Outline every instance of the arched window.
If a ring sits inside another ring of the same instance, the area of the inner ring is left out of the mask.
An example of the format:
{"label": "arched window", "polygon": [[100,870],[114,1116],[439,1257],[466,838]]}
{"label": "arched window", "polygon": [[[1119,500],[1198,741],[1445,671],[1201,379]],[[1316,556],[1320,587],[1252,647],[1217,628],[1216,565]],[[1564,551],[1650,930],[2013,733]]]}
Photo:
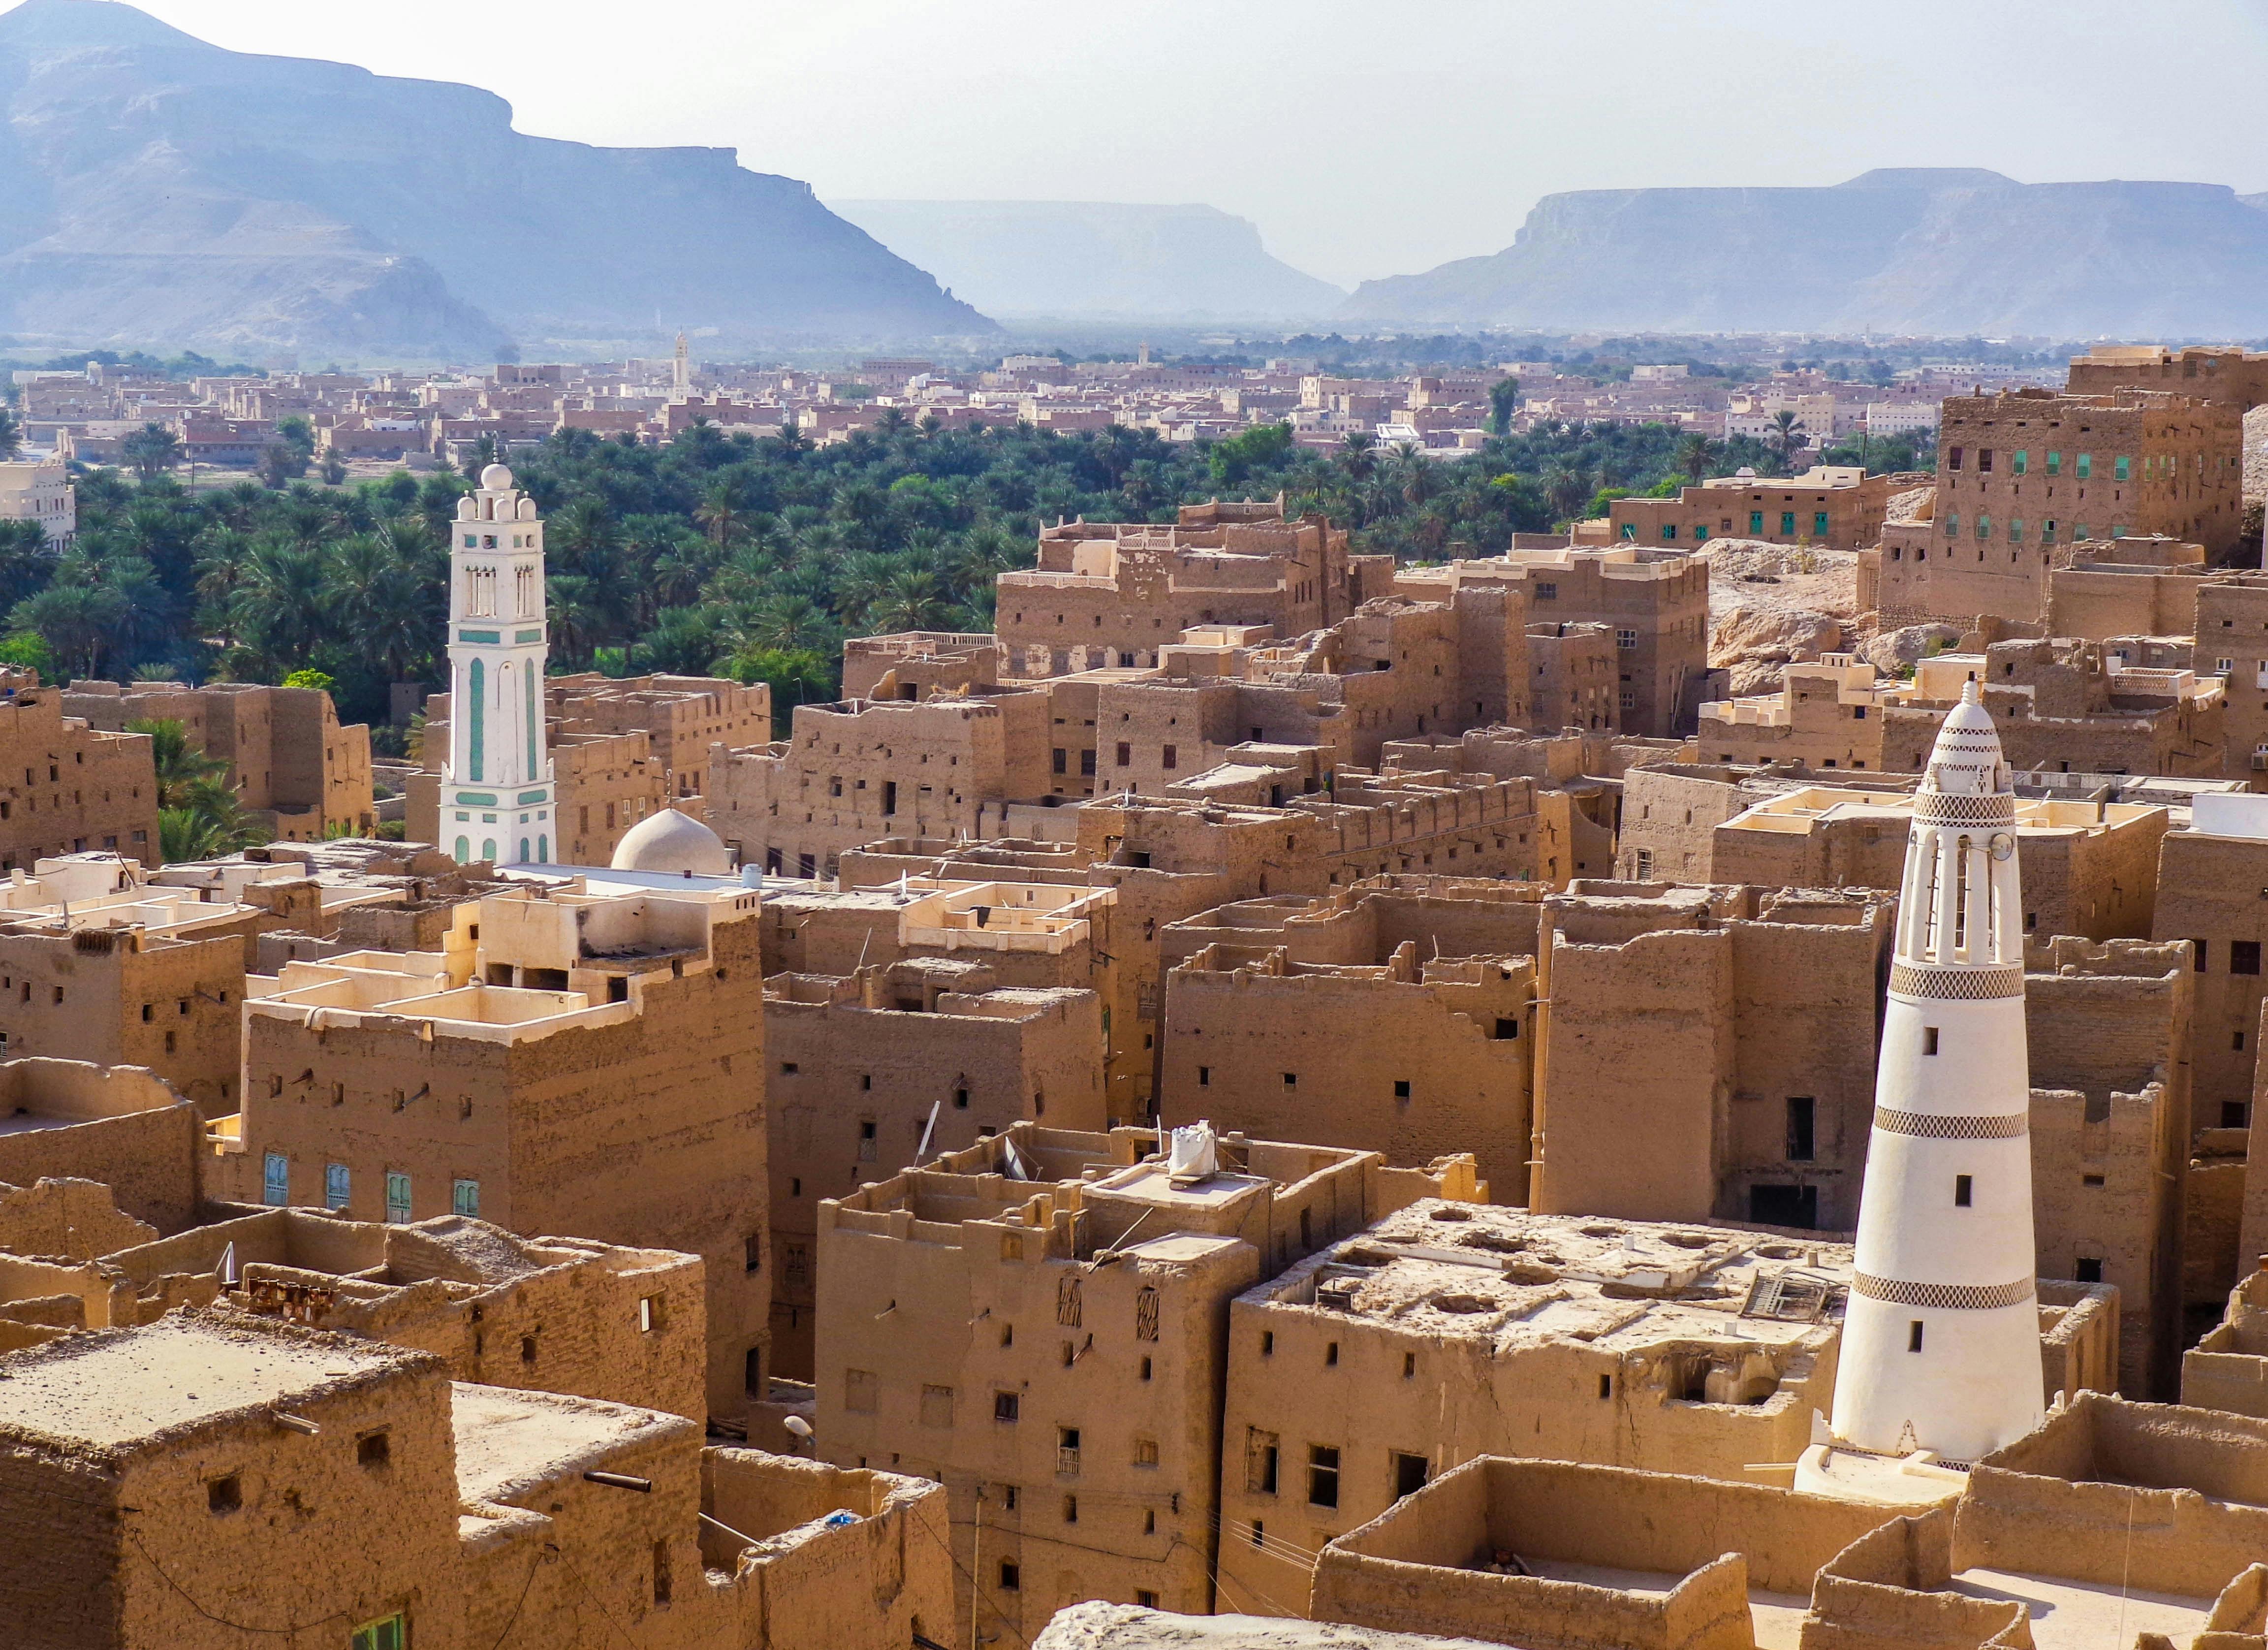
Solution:
{"label": "arched window", "polygon": [[460,864],[470,862],[470,845],[468,836],[460,836],[455,839],[454,857]]}
{"label": "arched window", "polygon": [[496,842],[492,839],[483,839],[482,846],[482,860],[493,863],[497,856]]}
{"label": "arched window", "polygon": [[537,864],[549,864],[550,860],[549,851],[548,834],[540,834],[537,842]]}

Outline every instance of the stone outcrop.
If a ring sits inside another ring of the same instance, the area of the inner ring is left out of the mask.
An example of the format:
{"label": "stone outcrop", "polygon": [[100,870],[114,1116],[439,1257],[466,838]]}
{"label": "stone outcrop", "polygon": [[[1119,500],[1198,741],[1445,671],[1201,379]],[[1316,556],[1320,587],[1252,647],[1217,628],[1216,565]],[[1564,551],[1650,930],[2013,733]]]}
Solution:
{"label": "stone outcrop", "polygon": [[2223,185],[2113,181],[2025,185],[1982,169],[1879,169],[1832,188],[1590,190],[1548,195],[1534,208],[1510,248],[1416,274],[1364,283],[1341,313],[1363,320],[1697,331],[1774,328],[1834,333],[1866,328],[1947,335],[1967,334],[2255,335],[2268,327],[2268,219]]}
{"label": "stone outcrop", "polygon": [[656,309],[725,328],[735,336],[887,338],[988,332],[992,324],[819,203],[806,183],[743,170],[728,150],[605,149],[517,134],[506,102],[475,87],[383,77],[348,65],[230,52],[196,40],[121,3],[29,0],[0,24],[0,327],[28,342],[478,358],[515,337],[535,348],[553,335],[588,342],[650,335]]}

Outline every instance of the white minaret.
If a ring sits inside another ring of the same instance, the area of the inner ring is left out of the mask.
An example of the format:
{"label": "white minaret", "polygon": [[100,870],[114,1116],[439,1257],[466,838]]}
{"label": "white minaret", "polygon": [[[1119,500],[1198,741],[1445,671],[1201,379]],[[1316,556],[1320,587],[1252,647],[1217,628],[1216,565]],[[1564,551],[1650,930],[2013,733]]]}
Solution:
{"label": "white minaret", "polygon": [[2032,1429],[2043,1413],[2043,1377],[2036,1302],[2021,899],[2011,777],[1995,730],[1972,680],[1943,724],[1916,798],[1879,1061],[1877,1092],[1830,1428],[1834,1442],[1805,1454],[1797,1487],[1872,1499],[1935,1499],[1945,1485],[1896,1484],[1883,1458],[1925,1453],[1962,1466]]}
{"label": "white minaret", "polygon": [[676,335],[673,364],[673,390],[676,397],[682,399],[690,394],[692,387],[688,340],[681,329]]}
{"label": "white minaret", "polygon": [[516,488],[510,468],[493,463],[482,470],[477,491],[460,500],[453,540],[448,653],[451,665],[450,742],[440,787],[441,837],[459,862],[549,862],[555,797],[545,731],[543,677],[547,655],[545,560],[534,501]]}

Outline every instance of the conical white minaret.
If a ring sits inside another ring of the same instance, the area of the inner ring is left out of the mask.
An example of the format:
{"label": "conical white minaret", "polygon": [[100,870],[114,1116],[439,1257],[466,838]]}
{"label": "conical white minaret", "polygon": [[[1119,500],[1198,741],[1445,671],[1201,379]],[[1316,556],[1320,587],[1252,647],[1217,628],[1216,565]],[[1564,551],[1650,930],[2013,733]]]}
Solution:
{"label": "conical white minaret", "polygon": [[[1949,1464],[1964,1464],[2028,1432],[2043,1414],[2043,1380],[2036,1305],[2021,899],[2011,777],[1995,730],[1972,680],[1943,724],[1917,796],[1902,891],[1851,1290],[1840,1350],[1831,1429],[1836,1444],[1883,1456],[1929,1452]],[[1805,1456],[1798,1487],[1882,1499],[1910,1499],[1858,1487],[1852,1457],[1815,1448]]]}
{"label": "conical white minaret", "polygon": [[460,500],[453,540],[448,652],[451,664],[450,743],[440,788],[441,836],[458,861],[549,862],[555,795],[545,729],[546,592],[542,527],[533,499],[517,489],[510,468],[495,463],[483,469],[477,491]]}

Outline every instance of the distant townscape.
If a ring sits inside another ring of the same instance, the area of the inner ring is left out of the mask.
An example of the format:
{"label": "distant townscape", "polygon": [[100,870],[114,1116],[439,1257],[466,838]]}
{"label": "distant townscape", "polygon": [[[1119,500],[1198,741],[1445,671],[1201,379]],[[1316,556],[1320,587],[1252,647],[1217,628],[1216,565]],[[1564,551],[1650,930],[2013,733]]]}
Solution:
{"label": "distant townscape", "polygon": [[16,598],[0,647],[0,1618],[23,1646],[235,1646],[260,1634],[356,1650],[1071,1646],[2266,1646],[2268,1186],[2250,1175],[2268,975],[2268,582],[2244,421],[2268,400],[2268,354],[2102,345],[2061,365],[1646,363],[1607,349],[1363,378],[1315,361],[857,358],[821,372],[674,357],[412,373],[225,373],[136,357],[18,371],[0,564]]}
{"label": "distant townscape", "polygon": [[[1523,61],[1454,146],[1418,117],[1483,39],[1393,40],[1321,75],[1240,14],[1161,76],[1123,15],[1108,62],[965,8],[872,6],[745,18],[635,17],[597,91],[619,133],[746,106],[774,157],[820,153],[844,199],[721,148],[613,148],[526,134],[492,91],[205,43],[120,0],[0,0],[0,1650],[2268,1650],[2268,197],[2201,182],[2022,182],[1983,167],[1878,167],[1832,187],[1581,188],[1459,204],[1452,242],[1502,250],[1341,286],[1286,262],[1243,211],[1309,188],[1311,250],[1392,221],[1361,189],[1506,188],[1513,148],[1593,145],[1554,185],[1634,175],[1597,122],[1550,116]],[[1815,98],[1802,116],[1664,102],[1660,176],[1690,177],[1687,132],[1842,153],[1821,88],[1941,92],[1847,70],[1864,16],[1779,45]],[[525,89],[562,61],[481,15],[419,62]],[[1088,189],[1122,160],[1174,203],[976,197],[1022,182]],[[2095,91],[2092,154],[2154,155]],[[2146,16],[2096,50],[2198,43]],[[315,41],[338,18],[303,8],[258,42]],[[2182,125],[2196,75],[2125,117]],[[1241,192],[1235,212],[1162,192],[1192,177]],[[1068,142],[1066,89],[1117,155]]]}

